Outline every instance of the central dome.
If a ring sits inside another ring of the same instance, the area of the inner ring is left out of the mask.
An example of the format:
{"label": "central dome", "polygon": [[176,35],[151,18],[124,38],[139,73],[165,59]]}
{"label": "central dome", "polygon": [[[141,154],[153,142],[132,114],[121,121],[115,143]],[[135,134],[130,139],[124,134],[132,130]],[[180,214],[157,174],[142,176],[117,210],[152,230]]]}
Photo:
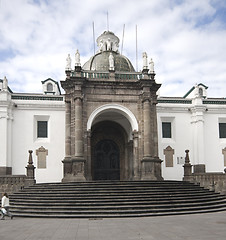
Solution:
{"label": "central dome", "polygon": [[112,54],[114,59],[114,69],[115,71],[126,72],[135,72],[134,68],[129,59],[119,53],[118,49],[119,45],[119,39],[118,37],[114,35],[114,33],[109,31],[105,31],[104,33],[100,35],[97,39],[97,44],[99,48],[98,53],[93,56],[84,64],[82,68],[85,70],[98,71],[109,71],[110,66],[109,65],[109,58],[110,54]]}

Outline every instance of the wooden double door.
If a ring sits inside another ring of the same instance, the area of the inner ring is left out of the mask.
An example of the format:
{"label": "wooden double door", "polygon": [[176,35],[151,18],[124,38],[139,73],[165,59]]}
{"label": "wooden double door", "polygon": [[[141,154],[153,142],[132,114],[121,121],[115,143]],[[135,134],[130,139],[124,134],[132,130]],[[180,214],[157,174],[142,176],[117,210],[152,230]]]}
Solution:
{"label": "wooden double door", "polygon": [[120,180],[120,151],[118,146],[113,140],[109,139],[103,139],[96,144],[94,148],[93,161],[93,180]]}

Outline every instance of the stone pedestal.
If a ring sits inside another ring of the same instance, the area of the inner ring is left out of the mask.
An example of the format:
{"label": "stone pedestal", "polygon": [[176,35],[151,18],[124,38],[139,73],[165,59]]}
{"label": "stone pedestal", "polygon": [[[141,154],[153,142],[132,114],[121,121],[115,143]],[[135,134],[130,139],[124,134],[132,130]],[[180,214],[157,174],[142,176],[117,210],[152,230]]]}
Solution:
{"label": "stone pedestal", "polygon": [[25,181],[25,186],[29,186],[34,184],[36,183],[35,176],[35,168],[33,164],[32,153],[34,152],[31,150],[29,150],[29,159],[27,167],[26,166],[27,172],[27,177]]}
{"label": "stone pedestal", "polygon": [[73,158],[71,159],[65,159],[63,160],[64,166],[64,177],[62,180],[62,182],[71,182],[86,181],[85,174],[85,170],[84,172],[85,166],[85,160],[82,158]]}
{"label": "stone pedestal", "polygon": [[161,166],[162,160],[161,160],[157,157],[144,157],[141,161],[141,180],[163,180],[161,172]]}
{"label": "stone pedestal", "polygon": [[184,176],[183,181],[189,181],[192,174],[192,165],[190,163],[189,154],[189,150],[185,150],[186,154],[185,160],[185,164],[183,165],[184,169]]}

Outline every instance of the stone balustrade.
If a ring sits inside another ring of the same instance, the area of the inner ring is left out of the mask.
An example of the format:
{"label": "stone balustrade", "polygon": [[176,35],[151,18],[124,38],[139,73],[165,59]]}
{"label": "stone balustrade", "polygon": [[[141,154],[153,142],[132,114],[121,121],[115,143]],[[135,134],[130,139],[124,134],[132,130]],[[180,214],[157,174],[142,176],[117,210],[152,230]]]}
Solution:
{"label": "stone balustrade", "polygon": [[192,173],[192,166],[190,163],[189,154],[189,150],[186,150],[186,155],[184,167],[184,176],[183,180],[197,184],[201,185],[200,186],[219,193],[226,195],[226,175],[225,173],[217,172],[211,172],[205,173],[207,172],[201,173]]}
{"label": "stone balustrade", "polygon": [[1,175],[0,178],[0,193],[2,196],[2,193],[7,192],[9,194],[16,192],[22,189],[26,186],[26,175]]}
{"label": "stone balustrade", "polygon": [[226,174],[222,173],[192,173],[188,178],[188,175],[186,181],[199,184],[200,186],[222,194],[225,194],[226,196]]}
{"label": "stone balustrade", "polygon": [[31,150],[29,150],[29,156],[28,165],[26,166],[27,172],[27,174],[25,175],[0,175],[0,195],[1,197],[2,193],[6,192],[9,194],[11,194],[31,185],[35,184],[36,183],[35,178],[35,168],[33,164],[32,153],[34,152]]}

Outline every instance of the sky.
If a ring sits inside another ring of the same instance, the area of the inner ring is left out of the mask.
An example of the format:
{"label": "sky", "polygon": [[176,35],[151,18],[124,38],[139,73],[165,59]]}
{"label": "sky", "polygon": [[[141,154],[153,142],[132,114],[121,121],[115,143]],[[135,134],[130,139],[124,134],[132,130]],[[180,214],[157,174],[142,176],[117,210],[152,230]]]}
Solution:
{"label": "sky", "polygon": [[[7,77],[9,85],[13,92],[38,93],[42,92],[41,81],[51,78],[59,82],[65,79],[66,56],[70,54],[73,61],[76,50],[80,52],[82,65],[94,54],[93,23],[95,39],[109,28],[120,40],[120,51],[123,34],[123,26],[125,25],[122,54],[129,58],[134,67],[138,66],[138,71],[142,70],[142,53],[146,51],[150,61],[151,57],[155,64],[156,82],[162,84],[159,95],[169,97],[182,97],[196,84],[202,83],[208,87],[208,97],[226,97],[226,0],[113,0],[30,0],[0,0],[0,79]],[[136,27],[137,29],[137,61],[136,63]]]}

